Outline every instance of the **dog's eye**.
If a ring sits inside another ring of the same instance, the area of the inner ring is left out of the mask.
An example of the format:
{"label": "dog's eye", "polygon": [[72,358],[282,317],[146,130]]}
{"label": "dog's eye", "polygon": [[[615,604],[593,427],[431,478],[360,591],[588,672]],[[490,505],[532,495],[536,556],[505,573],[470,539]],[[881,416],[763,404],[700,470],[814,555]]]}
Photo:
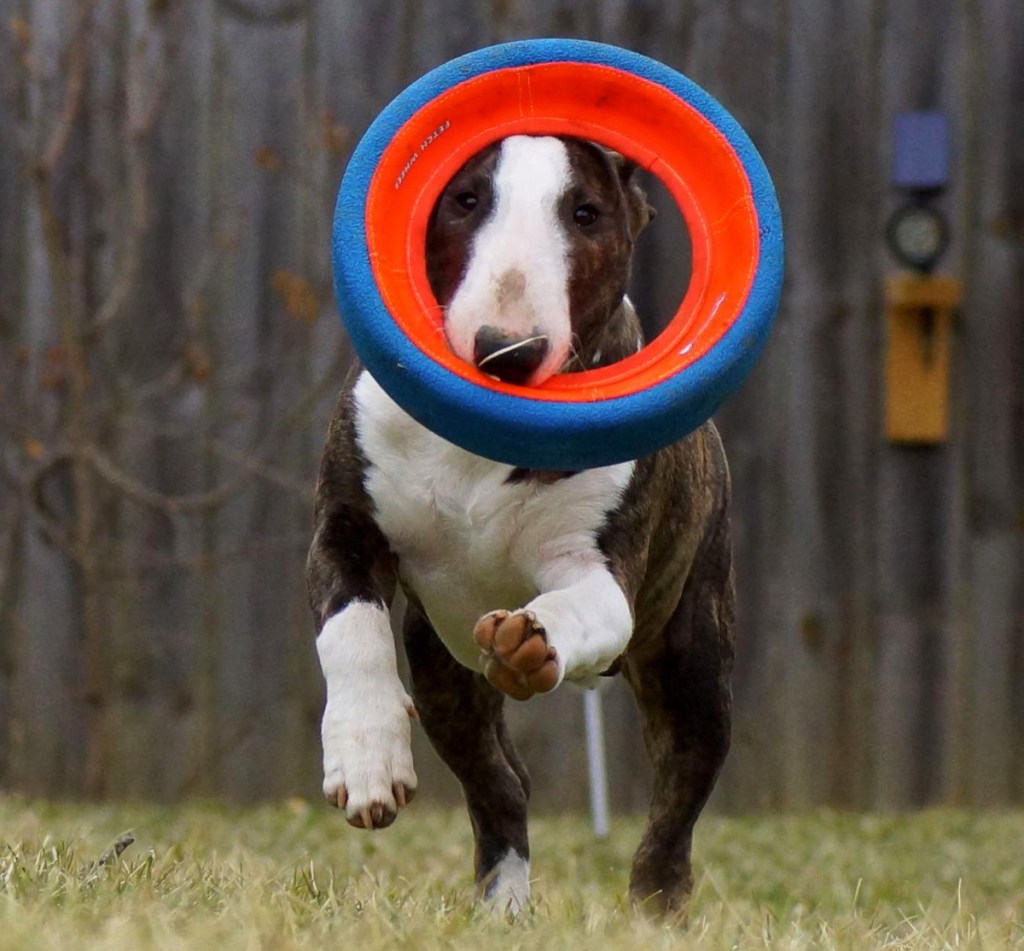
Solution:
{"label": "dog's eye", "polygon": [[455,195],[455,201],[461,208],[467,211],[472,211],[479,205],[479,199],[473,192],[463,192]]}
{"label": "dog's eye", "polygon": [[595,207],[589,204],[585,204],[578,207],[574,212],[574,222],[581,227],[587,227],[595,223],[601,213]]}

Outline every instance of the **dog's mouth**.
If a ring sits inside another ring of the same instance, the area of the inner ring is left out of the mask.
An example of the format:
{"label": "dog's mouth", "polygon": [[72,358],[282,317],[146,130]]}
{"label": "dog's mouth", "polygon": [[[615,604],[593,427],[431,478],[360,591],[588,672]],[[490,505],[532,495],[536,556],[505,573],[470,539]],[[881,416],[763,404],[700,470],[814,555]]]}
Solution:
{"label": "dog's mouth", "polygon": [[542,368],[550,353],[550,342],[548,334],[536,332],[526,337],[516,338],[493,326],[485,325],[478,330],[474,338],[473,353],[473,364],[483,373],[502,382],[519,385],[541,382],[540,376],[546,378]]}
{"label": "dog's mouth", "polygon": [[486,374],[502,381],[513,383],[525,383],[536,371],[546,354],[548,347],[548,335],[540,334],[503,346],[478,360],[477,367]]}

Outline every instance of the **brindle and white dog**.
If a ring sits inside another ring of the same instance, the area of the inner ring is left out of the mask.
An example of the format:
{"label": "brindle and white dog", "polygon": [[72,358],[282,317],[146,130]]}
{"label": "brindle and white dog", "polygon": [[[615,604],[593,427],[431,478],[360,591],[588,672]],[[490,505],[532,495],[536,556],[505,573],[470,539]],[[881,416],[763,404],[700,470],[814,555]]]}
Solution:
{"label": "brindle and white dog", "polygon": [[[636,696],[655,776],[648,825],[634,860],[629,893],[646,907],[669,914],[682,909],[692,886],[691,835],[729,748],[733,646],[733,590],[728,520],[729,478],[720,439],[710,422],[678,443],[635,462],[576,472],[537,471],[504,465],[470,454],[425,429],[397,406],[367,372],[355,371],[329,429],[316,498],[315,534],[308,560],[308,581],[328,695],[322,728],[325,796],[358,828],[384,828],[413,796],[417,783],[410,751],[410,717],[418,716],[431,742],[464,787],[476,843],[475,874],[485,896],[502,909],[519,910],[529,899],[528,778],[502,719],[505,695],[522,701],[568,681],[586,684],[596,675],[622,672]],[[581,140],[519,136],[504,140],[472,158],[447,185],[430,221],[427,250],[428,276],[444,311],[446,337],[456,355],[509,382],[536,384],[553,374],[610,364],[636,351],[642,330],[625,294],[634,239],[652,215],[629,162]],[[388,609],[398,584],[409,599],[402,632],[411,672],[411,699],[399,679]]]}

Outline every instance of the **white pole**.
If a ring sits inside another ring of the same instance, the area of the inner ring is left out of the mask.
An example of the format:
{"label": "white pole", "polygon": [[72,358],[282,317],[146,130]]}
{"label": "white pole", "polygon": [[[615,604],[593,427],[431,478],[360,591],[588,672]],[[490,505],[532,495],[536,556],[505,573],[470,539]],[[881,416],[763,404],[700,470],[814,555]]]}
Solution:
{"label": "white pole", "polygon": [[599,838],[606,838],[609,833],[608,789],[601,698],[597,688],[584,691],[584,712],[590,788],[590,797],[592,821],[595,835]]}

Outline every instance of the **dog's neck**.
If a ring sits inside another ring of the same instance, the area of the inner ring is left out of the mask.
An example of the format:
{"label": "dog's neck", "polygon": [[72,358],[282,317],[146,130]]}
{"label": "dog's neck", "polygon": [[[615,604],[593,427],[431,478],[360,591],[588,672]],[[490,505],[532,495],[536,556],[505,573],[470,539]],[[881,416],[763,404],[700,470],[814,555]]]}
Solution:
{"label": "dog's neck", "polygon": [[644,343],[641,325],[635,309],[628,297],[624,297],[595,334],[590,339],[577,341],[570,358],[561,372],[574,373],[605,367],[620,361],[636,353]]}
{"label": "dog's neck", "polygon": [[[611,365],[635,353],[643,345],[643,333],[636,311],[628,297],[624,297],[593,339],[577,344],[570,359],[561,372],[575,373]],[[547,470],[523,468],[515,468],[506,481],[513,483],[529,481],[549,485],[575,475],[575,470]]]}

